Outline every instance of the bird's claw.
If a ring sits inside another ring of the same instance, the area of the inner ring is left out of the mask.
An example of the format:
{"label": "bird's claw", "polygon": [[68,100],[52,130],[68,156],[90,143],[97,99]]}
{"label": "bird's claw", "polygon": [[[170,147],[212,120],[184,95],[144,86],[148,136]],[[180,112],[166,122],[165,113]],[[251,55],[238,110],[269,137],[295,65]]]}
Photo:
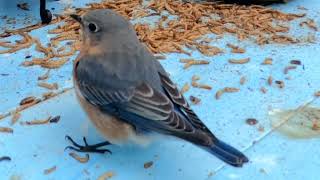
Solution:
{"label": "bird's claw", "polygon": [[67,135],[65,138],[70,141],[73,146],[67,146],[64,150],[69,149],[79,152],[87,152],[100,153],[104,154],[103,153],[107,152],[111,154],[113,153],[110,150],[106,149],[98,149],[98,148],[103,146],[110,145],[110,143],[106,141],[107,142],[100,143],[93,145],[88,145],[87,141],[85,137],[83,137],[84,144],[85,144],[84,146],[80,145],[74,141],[71,137]]}

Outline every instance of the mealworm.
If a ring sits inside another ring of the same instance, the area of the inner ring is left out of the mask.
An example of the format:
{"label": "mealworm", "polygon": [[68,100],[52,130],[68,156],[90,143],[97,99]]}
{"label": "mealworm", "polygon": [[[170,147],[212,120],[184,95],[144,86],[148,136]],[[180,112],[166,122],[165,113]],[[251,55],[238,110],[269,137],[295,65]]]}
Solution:
{"label": "mealworm", "polygon": [[266,92],[267,94],[267,89],[263,87],[262,88],[261,86],[260,91],[265,94]]}
{"label": "mealworm", "polygon": [[244,85],[246,81],[246,77],[244,76],[243,75],[240,79],[240,85]]}
{"label": "mealworm", "polygon": [[44,74],[38,77],[38,80],[44,80],[48,79],[50,71],[51,70],[46,70],[48,71]]}
{"label": "mealworm", "polygon": [[7,133],[13,133],[13,129],[8,127],[0,127],[0,132]]}
{"label": "mealworm", "polygon": [[267,81],[270,86],[272,85],[273,81],[273,80],[272,76],[269,76]]}
{"label": "mealworm", "polygon": [[44,174],[47,175],[55,171],[57,168],[58,167],[54,166],[50,168],[44,170]]}
{"label": "mealworm", "polygon": [[87,163],[89,160],[89,154],[86,154],[85,157],[82,157],[77,154],[73,152],[70,152],[69,155],[79,162],[82,163]]}
{"label": "mealworm", "polygon": [[196,97],[191,95],[189,98],[192,103],[195,104],[195,105],[200,103],[201,99],[200,99]]}
{"label": "mealworm", "polygon": [[284,74],[288,74],[289,70],[292,70],[298,68],[295,66],[287,66],[286,68],[285,66],[284,73]]}
{"label": "mealworm", "polygon": [[241,59],[229,59],[229,61],[228,59],[229,63],[236,64],[244,64],[249,62],[250,60],[250,58],[245,58]]}
{"label": "mealworm", "polygon": [[187,83],[185,83],[180,92],[182,94],[183,94],[189,90],[190,88],[189,84]]}
{"label": "mealworm", "polygon": [[21,116],[20,112],[15,112],[17,111],[13,112],[12,118],[11,121],[11,125],[13,125],[18,121]]}
{"label": "mealworm", "polygon": [[38,86],[51,90],[55,90],[58,89],[58,84],[56,83],[48,84],[50,83],[42,82],[38,82]]}
{"label": "mealworm", "polygon": [[273,59],[271,58],[265,58],[265,59],[262,63],[262,65],[272,65],[273,63]]}
{"label": "mealworm", "polygon": [[21,122],[22,125],[39,125],[48,124],[51,118],[51,116],[48,117],[48,118],[41,120],[35,120],[29,121]]}
{"label": "mealworm", "polygon": [[217,98],[215,99],[220,99],[220,97],[221,97],[223,93],[231,93],[238,92],[240,89],[232,87],[226,87],[217,91],[215,97]]}

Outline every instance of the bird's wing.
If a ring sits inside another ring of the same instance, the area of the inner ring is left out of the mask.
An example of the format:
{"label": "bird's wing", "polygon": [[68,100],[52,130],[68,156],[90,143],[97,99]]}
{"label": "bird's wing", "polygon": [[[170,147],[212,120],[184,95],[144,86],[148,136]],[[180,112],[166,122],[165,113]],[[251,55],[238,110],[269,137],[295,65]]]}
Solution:
{"label": "bird's wing", "polygon": [[[161,92],[153,88],[145,82],[137,84],[133,83],[129,83],[127,88],[109,88],[113,85],[106,81],[100,82],[92,81],[88,81],[94,73],[87,73],[91,71],[83,72],[82,68],[77,68],[77,80],[79,89],[82,94],[91,104],[95,105],[107,113],[110,113],[135,126],[135,127],[166,134],[170,134],[190,141],[197,144],[208,145],[212,143],[212,137],[197,127],[205,128],[204,124],[202,123],[188,106],[186,102],[181,100],[177,95],[182,96],[173,86],[166,76],[161,76],[165,92]],[[108,74],[99,74],[107,79]],[[183,114],[180,109],[183,109]]]}
{"label": "bird's wing", "polygon": [[166,74],[159,73],[162,84],[162,86],[167,94],[168,96],[174,104],[181,112],[185,114],[189,122],[196,128],[201,130],[214,138],[214,136],[210,131],[190,107],[188,103],[184,97],[180,92],[177,87]]}

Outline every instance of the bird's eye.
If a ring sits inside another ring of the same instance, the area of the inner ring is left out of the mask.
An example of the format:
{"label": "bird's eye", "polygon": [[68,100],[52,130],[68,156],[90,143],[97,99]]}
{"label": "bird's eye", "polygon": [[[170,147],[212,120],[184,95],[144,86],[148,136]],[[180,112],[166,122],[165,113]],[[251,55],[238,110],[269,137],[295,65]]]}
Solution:
{"label": "bird's eye", "polygon": [[98,26],[97,28],[96,24],[92,23],[90,23],[89,22],[88,27],[91,32],[97,32],[98,30]]}

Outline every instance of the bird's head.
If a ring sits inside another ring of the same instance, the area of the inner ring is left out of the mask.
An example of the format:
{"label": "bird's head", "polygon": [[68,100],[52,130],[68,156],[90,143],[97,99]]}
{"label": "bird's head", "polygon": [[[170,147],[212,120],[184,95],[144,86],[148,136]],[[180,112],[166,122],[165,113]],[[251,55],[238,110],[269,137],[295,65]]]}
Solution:
{"label": "bird's head", "polygon": [[90,42],[89,45],[92,46],[99,45],[102,41],[114,38],[114,37],[121,36],[121,34],[128,34],[132,33],[133,29],[130,23],[123,17],[117,13],[111,10],[107,9],[100,9],[98,10],[93,10],[88,12],[81,16],[74,14],[70,15],[73,19],[80,23],[82,36],[84,42]]}

